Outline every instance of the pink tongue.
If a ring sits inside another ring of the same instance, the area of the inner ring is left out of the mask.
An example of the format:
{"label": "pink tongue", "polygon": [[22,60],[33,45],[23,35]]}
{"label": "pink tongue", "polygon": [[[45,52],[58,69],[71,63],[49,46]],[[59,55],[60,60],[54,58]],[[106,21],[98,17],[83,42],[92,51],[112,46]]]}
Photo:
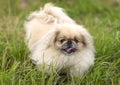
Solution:
{"label": "pink tongue", "polygon": [[76,49],[74,48],[71,48],[67,49],[67,52],[75,52]]}

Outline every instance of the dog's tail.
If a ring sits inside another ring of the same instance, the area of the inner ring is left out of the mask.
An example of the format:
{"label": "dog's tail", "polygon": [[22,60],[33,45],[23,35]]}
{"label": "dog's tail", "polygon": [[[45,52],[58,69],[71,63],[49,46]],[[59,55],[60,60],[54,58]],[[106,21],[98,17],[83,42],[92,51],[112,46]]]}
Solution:
{"label": "dog's tail", "polygon": [[52,23],[74,23],[76,22],[69,17],[67,15],[62,8],[54,6],[52,3],[49,3],[45,4],[45,6],[39,11],[34,12],[27,18],[30,20],[36,18],[40,20],[40,21],[44,23],[49,23],[47,24]]}

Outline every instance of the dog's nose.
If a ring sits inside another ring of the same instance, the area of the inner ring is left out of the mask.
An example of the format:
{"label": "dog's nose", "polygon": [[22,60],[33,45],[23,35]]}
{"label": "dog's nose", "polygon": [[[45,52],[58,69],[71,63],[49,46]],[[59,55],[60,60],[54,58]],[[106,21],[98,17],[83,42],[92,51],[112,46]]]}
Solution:
{"label": "dog's nose", "polygon": [[73,44],[71,43],[73,42],[69,40],[67,43],[69,45]]}

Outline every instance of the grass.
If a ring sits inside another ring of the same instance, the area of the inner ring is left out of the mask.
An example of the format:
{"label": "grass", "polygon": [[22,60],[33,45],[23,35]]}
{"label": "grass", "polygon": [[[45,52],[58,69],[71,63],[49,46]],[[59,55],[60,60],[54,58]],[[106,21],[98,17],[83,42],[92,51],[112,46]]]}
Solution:
{"label": "grass", "polygon": [[36,1],[30,0],[22,0],[22,4],[21,5],[19,0],[1,0],[0,3],[0,85],[53,85],[120,85],[120,9],[120,1],[118,0],[69,0],[50,0],[53,2],[57,5],[63,7],[69,15],[79,23],[83,25],[87,28],[93,37],[96,50],[96,59],[94,67],[89,70],[82,78],[71,78],[68,76],[56,75],[54,72],[49,76],[43,72],[45,71],[39,72],[37,69],[31,62],[28,56],[29,52],[24,42],[24,38],[25,34],[23,27],[24,19],[25,21],[26,17],[31,11],[39,9],[39,7],[45,5],[43,4],[50,1],[48,0],[34,0]]}

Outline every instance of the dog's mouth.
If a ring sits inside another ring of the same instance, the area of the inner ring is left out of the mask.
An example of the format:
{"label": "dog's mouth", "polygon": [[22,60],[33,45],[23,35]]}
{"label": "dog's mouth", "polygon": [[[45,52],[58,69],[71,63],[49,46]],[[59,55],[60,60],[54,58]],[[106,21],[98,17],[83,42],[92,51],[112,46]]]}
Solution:
{"label": "dog's mouth", "polygon": [[62,47],[62,51],[66,54],[72,54],[76,52],[77,51],[77,47],[76,46],[73,42],[69,40],[68,42],[67,40],[67,44],[66,42]]}
{"label": "dog's mouth", "polygon": [[74,51],[75,53],[77,49],[74,47],[68,47],[70,48],[66,48],[62,49],[65,53],[70,54],[74,53]]}

